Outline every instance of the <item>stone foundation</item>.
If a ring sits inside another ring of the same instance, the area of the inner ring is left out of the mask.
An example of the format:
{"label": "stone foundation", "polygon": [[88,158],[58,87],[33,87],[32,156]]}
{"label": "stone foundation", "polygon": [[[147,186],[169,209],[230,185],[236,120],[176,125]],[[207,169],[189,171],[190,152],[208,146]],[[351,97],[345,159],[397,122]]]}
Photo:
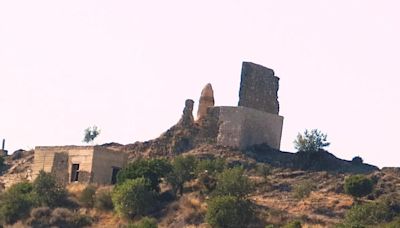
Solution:
{"label": "stone foundation", "polygon": [[233,107],[224,106],[220,107],[215,107],[209,108],[209,114],[212,115],[213,113],[218,115],[218,121],[219,125],[218,134],[216,141],[218,145],[227,146],[242,149],[259,144],[266,144],[275,149],[280,149],[280,145],[283,125],[283,117],[275,114],[268,113],[254,109],[245,107]]}

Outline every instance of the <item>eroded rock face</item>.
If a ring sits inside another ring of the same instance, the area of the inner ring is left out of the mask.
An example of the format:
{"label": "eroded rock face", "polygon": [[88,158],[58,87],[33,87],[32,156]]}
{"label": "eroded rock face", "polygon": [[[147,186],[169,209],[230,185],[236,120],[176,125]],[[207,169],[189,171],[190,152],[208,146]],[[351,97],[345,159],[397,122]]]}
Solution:
{"label": "eroded rock face", "polygon": [[188,99],[185,101],[185,105],[182,116],[179,122],[179,124],[183,125],[184,126],[190,126],[194,124],[193,111],[194,101],[190,99]]}
{"label": "eroded rock face", "polygon": [[210,107],[213,107],[215,102],[214,99],[214,94],[212,86],[209,82],[203,89],[199,100],[199,104],[197,116],[197,120],[199,120],[205,117],[207,113],[207,109]]}
{"label": "eroded rock face", "polygon": [[275,76],[273,70],[254,63],[248,62],[243,62],[241,76],[241,80],[239,96],[239,106],[247,107],[274,114],[279,114],[279,106],[278,97],[277,93],[279,88],[279,78]]}

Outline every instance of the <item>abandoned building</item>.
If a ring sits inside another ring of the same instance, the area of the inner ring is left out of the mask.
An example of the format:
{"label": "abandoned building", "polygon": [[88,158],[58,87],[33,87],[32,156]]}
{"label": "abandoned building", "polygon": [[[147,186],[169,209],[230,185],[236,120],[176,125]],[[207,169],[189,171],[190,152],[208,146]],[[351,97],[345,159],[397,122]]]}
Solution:
{"label": "abandoned building", "polygon": [[81,183],[93,183],[106,185],[116,183],[116,174],[127,164],[127,154],[123,152],[111,150],[101,146],[55,146],[51,147],[43,146],[35,147],[34,162],[32,169],[32,178],[35,179],[41,170],[52,173],[54,174],[59,182],[65,184],[78,182]]}

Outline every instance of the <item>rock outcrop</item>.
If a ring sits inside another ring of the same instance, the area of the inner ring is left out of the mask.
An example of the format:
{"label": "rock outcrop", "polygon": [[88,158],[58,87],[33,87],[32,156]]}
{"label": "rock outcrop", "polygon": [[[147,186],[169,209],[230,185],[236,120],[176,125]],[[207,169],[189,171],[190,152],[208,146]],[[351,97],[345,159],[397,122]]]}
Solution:
{"label": "rock outcrop", "polygon": [[279,106],[278,97],[277,93],[279,88],[279,78],[275,76],[273,70],[254,63],[248,62],[243,62],[241,76],[241,80],[239,96],[239,101],[238,105],[241,106],[252,108],[262,111],[274,114],[279,114]]}
{"label": "rock outcrop", "polygon": [[198,109],[197,116],[197,120],[201,120],[203,118],[207,115],[207,110],[209,107],[213,107],[215,102],[214,99],[214,92],[211,84],[209,82],[203,89],[200,96]]}
{"label": "rock outcrop", "polygon": [[194,101],[190,99],[188,99],[185,101],[185,105],[182,116],[178,124],[189,127],[193,125],[194,124],[193,111]]}

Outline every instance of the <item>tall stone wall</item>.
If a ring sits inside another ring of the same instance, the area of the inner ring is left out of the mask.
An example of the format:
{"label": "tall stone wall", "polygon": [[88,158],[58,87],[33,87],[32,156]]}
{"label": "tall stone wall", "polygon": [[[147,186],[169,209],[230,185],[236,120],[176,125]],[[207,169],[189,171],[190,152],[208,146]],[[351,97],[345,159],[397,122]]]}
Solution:
{"label": "tall stone wall", "polygon": [[217,139],[217,144],[241,149],[245,149],[250,146],[264,143],[275,149],[280,149],[280,145],[283,125],[283,117],[281,116],[256,110],[251,108],[241,107],[228,107],[215,107],[211,108],[212,113],[218,114],[219,129]]}
{"label": "tall stone wall", "polygon": [[92,168],[92,182],[100,184],[111,184],[113,168],[123,168],[126,166],[128,158],[128,154],[123,152],[110,150],[103,147],[97,146],[94,148],[94,152]]}
{"label": "tall stone wall", "polygon": [[239,94],[239,101],[238,105],[241,106],[252,108],[262,111],[274,114],[279,114],[278,90],[279,88],[279,78],[275,76],[273,70],[254,63],[248,62],[243,62],[242,66],[241,79],[240,89]]}

